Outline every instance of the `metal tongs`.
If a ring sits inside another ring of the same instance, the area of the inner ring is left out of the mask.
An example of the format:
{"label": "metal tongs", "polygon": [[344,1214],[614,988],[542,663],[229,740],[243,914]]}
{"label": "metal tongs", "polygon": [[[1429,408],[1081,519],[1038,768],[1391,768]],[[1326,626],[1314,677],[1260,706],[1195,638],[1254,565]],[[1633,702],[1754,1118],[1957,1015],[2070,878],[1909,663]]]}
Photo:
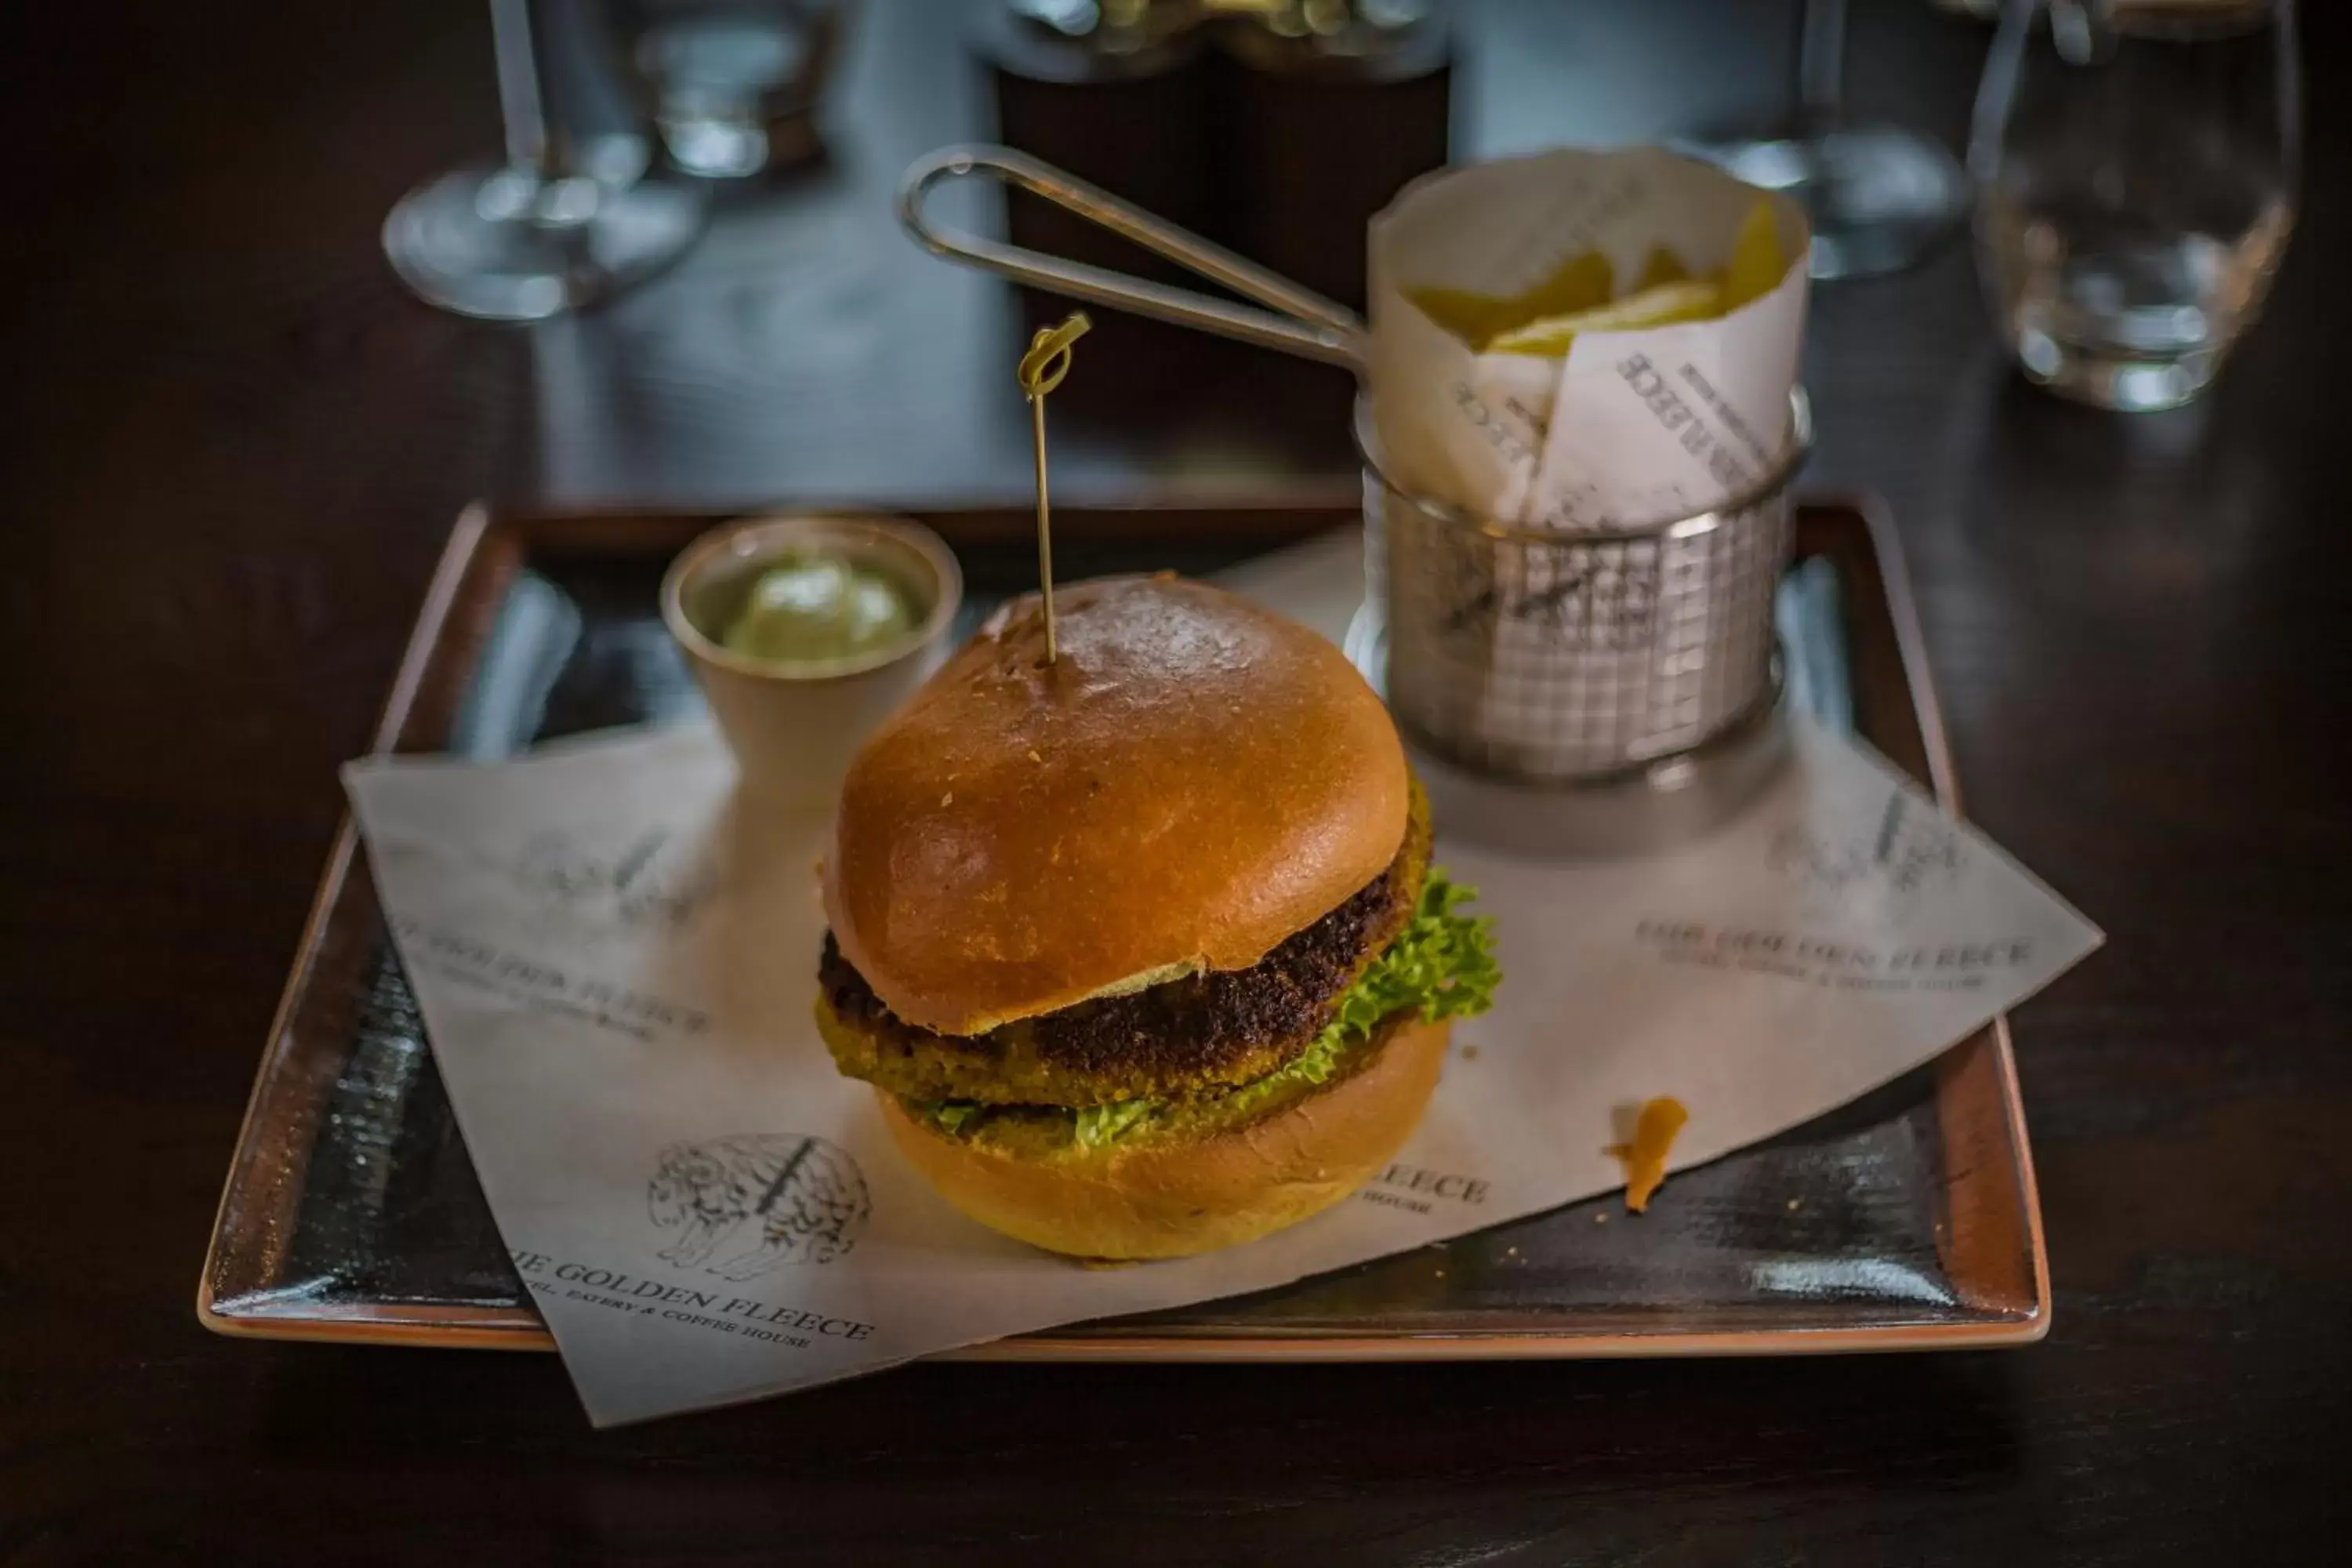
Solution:
{"label": "metal tongs", "polygon": [[[1167,223],[1034,158],[999,145],[966,145],[941,149],[916,162],[904,175],[898,196],[899,221],[912,237],[932,252],[1049,291],[1207,331],[1365,374],[1368,365],[1366,323],[1351,310],[1202,238]],[[929,190],[944,181],[983,173],[1028,191],[1269,309],[1259,310],[930,224],[923,209]]]}

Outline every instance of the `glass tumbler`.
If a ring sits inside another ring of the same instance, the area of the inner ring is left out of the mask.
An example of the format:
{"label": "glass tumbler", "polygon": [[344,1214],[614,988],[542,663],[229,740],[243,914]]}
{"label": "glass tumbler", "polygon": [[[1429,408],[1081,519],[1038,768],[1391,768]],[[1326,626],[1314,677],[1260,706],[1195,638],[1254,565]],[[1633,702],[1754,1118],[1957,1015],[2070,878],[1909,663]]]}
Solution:
{"label": "glass tumbler", "polygon": [[1847,0],[1801,0],[1794,108],[1785,123],[1769,133],[1686,143],[1689,152],[1713,162],[1746,184],[1786,192],[1805,209],[1811,227],[1809,272],[1821,280],[1867,278],[1897,271],[1918,262],[1957,228],[1966,210],[1966,184],[1958,162],[1941,144],[1906,127],[1852,120],[1845,109]]}
{"label": "glass tumbler", "polygon": [[1977,100],[1969,158],[1978,190],[1975,226],[1979,268],[1999,327],[2028,376],[2063,395],[2104,407],[2137,412],[2181,405],[2202,392],[2258,310],[2293,226],[2299,169],[2300,87],[2293,0],[2010,0]]}
{"label": "glass tumbler", "polygon": [[623,23],[635,31],[635,61],[657,99],[656,120],[670,161],[684,173],[709,179],[738,179],[807,162],[822,150],[816,114],[839,50],[850,0],[627,0],[617,7]]}

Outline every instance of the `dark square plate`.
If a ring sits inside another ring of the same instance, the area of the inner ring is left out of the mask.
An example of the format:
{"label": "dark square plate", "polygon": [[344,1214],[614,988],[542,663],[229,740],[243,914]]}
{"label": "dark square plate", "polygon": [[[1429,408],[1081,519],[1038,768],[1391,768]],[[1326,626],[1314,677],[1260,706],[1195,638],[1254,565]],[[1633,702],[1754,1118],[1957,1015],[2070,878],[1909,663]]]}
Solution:
{"label": "dark square plate", "polygon": [[[961,1353],[1038,1359],[1341,1359],[1790,1352],[2015,1344],[2048,1329],[2048,1268],[2006,1027],[1998,1021],[1922,1069],[1782,1137],[1680,1175],[1647,1216],[1626,1219],[1616,1198],[1596,1199],[1448,1242],[1442,1272],[1421,1255],[1381,1260],[1259,1295],[1053,1331]],[[552,1348],[513,1272],[463,1147],[349,824],[335,844],[260,1068],[198,1290],[199,1315],[225,1333],[420,1344]],[[385,708],[377,749],[493,757],[565,733],[677,718],[699,703],[656,614],[656,584],[668,559],[719,515],[493,515],[476,508],[459,521]],[[1864,506],[1821,500],[1803,506],[1780,616],[1793,699],[1865,740],[1952,805],[1951,774],[1892,534]],[[1062,575],[1166,566],[1203,573],[1357,521],[1352,496],[1260,505],[1056,510]],[[1033,580],[1031,521],[1024,510],[917,510],[959,551],[971,588],[971,612]]]}

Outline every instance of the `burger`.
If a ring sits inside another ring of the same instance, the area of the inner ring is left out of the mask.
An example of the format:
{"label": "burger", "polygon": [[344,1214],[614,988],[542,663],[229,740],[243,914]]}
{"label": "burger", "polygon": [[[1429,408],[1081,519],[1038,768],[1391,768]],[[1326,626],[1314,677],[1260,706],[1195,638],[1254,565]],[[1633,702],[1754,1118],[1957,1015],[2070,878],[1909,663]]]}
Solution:
{"label": "burger", "polygon": [[1378,1173],[1410,1134],[1437,1084],[1452,1017],[1484,1009],[1498,979],[1486,923],[1459,912],[1468,895],[1432,868],[1429,812],[1383,705],[1338,648],[1309,630],[1211,585],[1164,575],[1084,581],[1057,592],[1058,656],[1048,660],[1042,607],[1034,595],[1007,605],[868,741],[848,769],[822,879],[827,918],[816,1019],[841,1071],[873,1083],[895,1142],[953,1206],[993,1229],[1055,1252],[1109,1260],[1178,1257],[1254,1239],[1330,1206]]}

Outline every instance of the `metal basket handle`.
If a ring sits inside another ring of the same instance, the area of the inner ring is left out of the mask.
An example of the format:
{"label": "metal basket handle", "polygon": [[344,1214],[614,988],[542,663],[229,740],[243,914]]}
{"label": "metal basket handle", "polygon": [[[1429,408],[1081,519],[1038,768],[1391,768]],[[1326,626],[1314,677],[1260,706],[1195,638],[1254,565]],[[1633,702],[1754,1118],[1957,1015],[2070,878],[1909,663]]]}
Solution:
{"label": "metal basket handle", "polygon": [[[968,145],[940,149],[908,167],[898,192],[898,216],[908,232],[930,251],[1047,290],[1362,372],[1367,362],[1364,322],[1346,308],[1025,154],[1001,146]],[[1268,308],[1262,310],[933,225],[922,208],[929,189],[946,179],[984,173],[1045,199]]]}

